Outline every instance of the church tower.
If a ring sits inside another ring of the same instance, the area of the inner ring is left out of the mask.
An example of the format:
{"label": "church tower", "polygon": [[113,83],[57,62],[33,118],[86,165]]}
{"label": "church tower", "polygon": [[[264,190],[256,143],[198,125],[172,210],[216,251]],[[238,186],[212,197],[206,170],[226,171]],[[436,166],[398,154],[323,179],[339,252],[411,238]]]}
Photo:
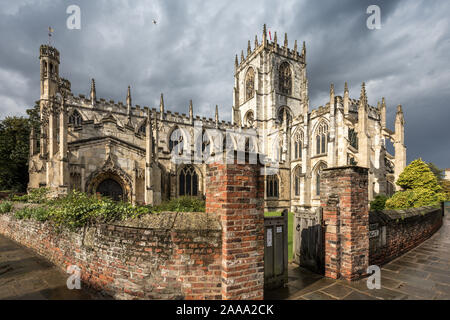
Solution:
{"label": "church tower", "polygon": [[264,24],[261,44],[256,35],[253,49],[249,40],[245,57],[243,50],[241,53],[241,59],[239,63],[237,54],[235,60],[235,74],[233,108],[232,116],[234,124],[251,127],[256,127],[261,129],[273,127],[274,123],[282,123],[285,112],[286,119],[290,120],[302,114],[306,98],[307,84],[306,77],[305,48],[299,53],[297,49],[297,42],[296,40],[293,49],[289,49],[287,33],[284,37],[284,41],[281,45],[277,43],[277,35],[275,31],[273,41],[268,39],[266,27]]}

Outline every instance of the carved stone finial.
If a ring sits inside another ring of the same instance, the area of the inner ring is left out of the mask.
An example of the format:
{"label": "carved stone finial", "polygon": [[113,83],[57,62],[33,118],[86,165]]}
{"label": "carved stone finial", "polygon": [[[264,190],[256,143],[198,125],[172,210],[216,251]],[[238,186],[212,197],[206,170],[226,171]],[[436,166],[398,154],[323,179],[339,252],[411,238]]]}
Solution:
{"label": "carved stone finial", "polygon": [[288,40],[287,33],[285,33],[284,43],[284,47],[287,48],[288,46]]}
{"label": "carved stone finial", "polygon": [[96,102],[96,92],[95,81],[93,78],[91,81],[91,91],[90,93],[91,103],[93,106]]}
{"label": "carved stone finial", "polygon": [[248,56],[251,54],[251,47],[250,40],[248,40],[247,57]]}

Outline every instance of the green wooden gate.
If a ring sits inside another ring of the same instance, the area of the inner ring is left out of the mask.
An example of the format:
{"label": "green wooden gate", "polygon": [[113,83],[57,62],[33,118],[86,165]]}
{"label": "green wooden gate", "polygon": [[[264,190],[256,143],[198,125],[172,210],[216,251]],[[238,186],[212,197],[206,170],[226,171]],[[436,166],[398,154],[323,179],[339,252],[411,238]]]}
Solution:
{"label": "green wooden gate", "polygon": [[265,233],[264,240],[265,244],[264,267],[265,280],[264,283],[264,288],[269,290],[283,287],[288,280],[288,210],[284,210],[281,216],[267,217],[264,218]]}

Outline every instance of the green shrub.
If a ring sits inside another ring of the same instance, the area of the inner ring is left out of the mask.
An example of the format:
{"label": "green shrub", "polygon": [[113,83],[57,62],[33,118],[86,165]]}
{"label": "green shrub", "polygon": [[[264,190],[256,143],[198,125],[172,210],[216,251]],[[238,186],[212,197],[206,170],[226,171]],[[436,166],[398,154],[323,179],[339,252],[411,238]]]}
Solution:
{"label": "green shrub", "polygon": [[13,205],[11,202],[7,201],[3,202],[0,202],[0,214],[3,214],[11,212]]}
{"label": "green shrub", "polygon": [[391,209],[399,209],[416,208],[424,206],[439,206],[440,202],[445,200],[445,195],[442,193],[436,193],[432,191],[425,188],[416,188],[408,190],[395,193],[391,198],[386,201],[386,208]]}
{"label": "green shrub", "polygon": [[13,194],[10,199],[11,201],[18,202],[28,202],[28,196],[27,194],[20,196]]}
{"label": "green shrub", "polygon": [[411,162],[400,175],[396,183],[398,185],[404,190],[397,192],[386,202],[386,208],[391,209],[404,209],[425,206],[437,206],[440,202],[445,200],[446,196],[441,185],[438,182],[436,175],[431,171],[429,166],[420,159],[418,159]]}
{"label": "green shrub", "polygon": [[387,202],[388,198],[386,195],[377,195],[374,200],[370,202],[370,209],[374,211],[379,211],[377,212],[384,210],[386,205],[386,200]]}
{"label": "green shrub", "polygon": [[166,211],[177,212],[205,212],[205,201],[201,199],[194,197],[184,196],[164,202],[158,206],[150,207],[151,212],[162,212]]}
{"label": "green shrub", "polygon": [[36,188],[38,189],[33,189],[28,193],[27,197],[27,201],[31,203],[40,204],[44,203],[48,200],[47,199],[49,193],[49,189],[47,188]]}

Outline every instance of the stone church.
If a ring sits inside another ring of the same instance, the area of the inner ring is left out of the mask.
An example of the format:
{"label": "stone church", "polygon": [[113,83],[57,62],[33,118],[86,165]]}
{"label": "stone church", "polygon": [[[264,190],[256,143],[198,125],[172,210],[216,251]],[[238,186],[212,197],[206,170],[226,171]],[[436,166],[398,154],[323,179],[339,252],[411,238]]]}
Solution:
{"label": "stone church", "polygon": [[[368,105],[364,82],[358,99],[351,98],[346,82],[343,95],[338,95],[331,84],[330,99],[323,106],[310,110],[306,66],[306,49],[305,42],[299,52],[296,40],[293,49],[289,48],[286,33],[283,44],[278,44],[276,32],[273,41],[269,40],[264,26],[261,43],[256,36],[252,47],[249,40],[246,56],[242,50],[240,61],[236,55],[232,113],[232,122],[219,121],[219,113],[216,105],[214,119],[194,116],[192,100],[189,104],[188,115],[166,110],[162,93],[159,108],[151,108],[132,104],[131,88],[128,87],[125,103],[97,98],[95,80],[91,82],[90,94],[76,96],[72,93],[70,82],[60,76],[60,52],[47,44],[40,47],[40,132],[32,132],[30,137],[29,188],[48,187],[54,196],[77,190],[89,193],[97,193],[138,204],[158,204],[162,201],[182,196],[204,197],[207,155],[215,155],[226,146],[264,154],[278,169],[265,175],[265,210],[308,208],[319,206],[321,171],[328,167],[354,165],[369,168],[369,195],[371,199],[378,194],[392,194],[395,190],[395,181],[406,165],[406,149],[404,143],[404,119],[402,107],[398,105],[395,121],[395,133],[386,127],[386,103],[383,97],[376,107]],[[386,146],[387,139],[394,143],[395,156],[388,152]],[[246,137],[243,144],[239,142],[239,135],[254,132]]]}

